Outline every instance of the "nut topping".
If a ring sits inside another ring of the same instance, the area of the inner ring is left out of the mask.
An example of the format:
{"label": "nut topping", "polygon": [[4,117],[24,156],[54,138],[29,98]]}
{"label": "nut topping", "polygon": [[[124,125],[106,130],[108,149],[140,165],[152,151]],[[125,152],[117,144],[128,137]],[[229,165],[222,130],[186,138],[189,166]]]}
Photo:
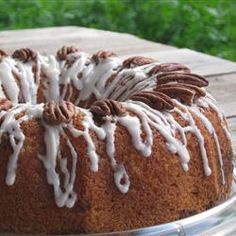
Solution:
{"label": "nut topping", "polygon": [[68,46],[63,46],[62,48],[57,51],[57,56],[59,60],[66,60],[67,56],[68,55],[76,52],[79,50],[75,47],[71,46],[66,47]]}
{"label": "nut topping", "polygon": [[133,95],[130,99],[135,101],[139,101],[144,103],[151,107],[152,108],[158,110],[170,110],[174,108],[174,104],[170,97],[166,95],[163,93],[155,91],[147,91],[145,92],[141,92]]}
{"label": "nut topping", "polygon": [[51,125],[58,125],[62,123],[69,123],[72,119],[75,113],[75,108],[73,104],[69,102],[65,101],[63,101],[58,104],[56,102],[52,101],[45,104],[43,113],[43,117],[46,122]]}
{"label": "nut topping", "polygon": [[28,62],[32,60],[35,60],[37,56],[37,55],[32,49],[26,48],[21,48],[23,49],[15,50],[14,52],[12,56],[12,57],[21,61],[24,63]]}
{"label": "nut topping", "polygon": [[167,95],[172,98],[178,98],[180,101],[189,105],[193,102],[195,98],[198,98],[206,95],[206,94],[205,90],[194,85],[190,85],[181,83],[176,83],[178,84],[165,84],[157,86],[158,87],[154,90],[160,92],[161,92]]}
{"label": "nut topping", "polygon": [[7,53],[4,51],[0,49],[0,62],[1,60],[1,59],[7,56]]}
{"label": "nut topping", "polygon": [[0,98],[0,111],[4,110],[5,111],[10,110],[8,109],[12,108],[12,102],[9,100],[5,98]]}
{"label": "nut topping", "polygon": [[156,82],[157,86],[161,84],[174,83],[180,83],[194,85],[198,87],[204,87],[208,85],[208,81],[203,77],[202,76],[190,73],[179,73],[173,72],[175,73],[165,73],[161,74],[156,77]]}
{"label": "nut topping", "polygon": [[91,106],[90,110],[93,115],[100,120],[104,119],[103,118],[103,117],[112,115],[113,116],[121,116],[125,114],[126,113],[126,109],[124,108],[120,102],[112,100],[107,99],[102,101],[97,101]]}
{"label": "nut topping", "polygon": [[159,73],[168,72],[179,72],[179,73],[181,72],[190,73],[190,69],[184,65],[177,63],[162,63],[164,64],[157,65],[152,68],[148,73],[149,76]]}
{"label": "nut topping", "polygon": [[116,56],[116,54],[112,52],[106,51],[98,51],[97,53],[92,56],[92,60],[94,61],[96,65],[98,65],[100,61],[107,59],[107,58]]}
{"label": "nut topping", "polygon": [[152,58],[143,57],[139,56],[135,56],[137,57],[131,57],[123,61],[123,67],[126,68],[132,68],[138,66],[140,66],[156,62],[157,61]]}
{"label": "nut topping", "polygon": [[187,87],[178,85],[179,84],[167,84],[165,85],[161,85],[161,86],[156,88],[156,91],[161,92],[172,98],[177,99],[177,97],[180,101],[189,105],[192,104],[193,101],[196,94],[195,90],[193,90]]}

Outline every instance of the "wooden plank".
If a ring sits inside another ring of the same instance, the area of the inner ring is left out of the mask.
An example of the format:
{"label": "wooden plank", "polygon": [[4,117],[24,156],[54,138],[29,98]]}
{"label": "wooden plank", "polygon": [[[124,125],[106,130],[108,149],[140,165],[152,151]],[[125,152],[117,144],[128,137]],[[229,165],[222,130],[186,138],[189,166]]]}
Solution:
{"label": "wooden plank", "polygon": [[236,74],[232,74],[230,75],[225,75],[212,77],[208,78],[210,83],[209,86],[208,90],[214,97],[216,99],[219,106],[224,112],[224,113],[228,119],[227,119],[231,136],[232,144],[234,152],[236,153]]}
{"label": "wooden plank", "polygon": [[225,60],[187,49],[177,49],[173,47],[144,40],[129,34],[112,32],[108,31],[92,29],[71,26],[69,27],[59,27],[36,29],[32,29],[12,31],[6,31],[0,32],[0,48],[6,49],[9,51],[23,47],[29,47],[44,53],[55,53],[55,51],[63,45],[73,45],[77,46],[83,50],[92,53],[96,52],[98,50],[108,50],[113,51],[124,58],[133,55],[141,55],[156,58],[163,62],[179,62],[188,65],[193,71],[193,72],[209,76],[236,72],[236,63]]}
{"label": "wooden plank", "polygon": [[219,105],[224,111],[226,116],[230,117],[231,116],[236,116],[236,72],[235,74],[218,76],[210,77],[208,78],[209,82],[209,85],[208,90],[214,97],[217,101]]}
{"label": "wooden plank", "polygon": [[[235,136],[236,134],[236,117],[232,118],[227,119],[229,127],[229,129],[231,132],[231,134],[232,132]],[[235,142],[236,140],[236,136],[235,137]]]}
{"label": "wooden plank", "polygon": [[236,152],[236,117],[234,118],[232,118],[228,119],[229,131],[230,129],[232,143],[235,154]]}
{"label": "wooden plank", "polygon": [[119,54],[136,53],[134,52],[140,53],[143,51],[149,52],[153,51],[170,50],[175,48],[170,46],[169,46],[144,40],[129,34],[123,33],[119,33],[101,30],[91,29],[80,27],[69,26],[71,27],[56,27],[50,28],[34,29],[11,31],[6,31],[0,32],[0,48],[5,49],[11,51],[18,48],[25,47],[29,47],[39,51],[43,53],[45,52],[50,53],[55,53],[55,51],[63,45],[73,45],[78,47],[87,52],[92,53],[98,50],[108,50],[113,51]]}

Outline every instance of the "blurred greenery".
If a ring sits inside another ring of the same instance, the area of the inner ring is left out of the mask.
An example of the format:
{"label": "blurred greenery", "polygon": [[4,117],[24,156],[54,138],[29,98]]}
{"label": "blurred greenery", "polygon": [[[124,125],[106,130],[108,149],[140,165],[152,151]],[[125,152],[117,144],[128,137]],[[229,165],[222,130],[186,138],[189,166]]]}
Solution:
{"label": "blurred greenery", "polygon": [[143,38],[176,46],[190,48],[236,61],[236,0],[0,0],[0,30],[30,28],[69,25],[75,25],[131,33]]}

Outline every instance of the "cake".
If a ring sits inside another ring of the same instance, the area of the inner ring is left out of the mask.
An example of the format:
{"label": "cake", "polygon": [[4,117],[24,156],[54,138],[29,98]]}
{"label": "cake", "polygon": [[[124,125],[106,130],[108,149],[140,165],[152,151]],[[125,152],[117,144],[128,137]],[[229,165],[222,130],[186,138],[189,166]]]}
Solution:
{"label": "cake", "polygon": [[203,76],[192,73],[188,67],[177,63],[161,63],[153,59],[138,56],[122,60],[112,52],[100,51],[91,56],[73,47],[62,47],[56,54],[47,56],[39,54],[31,49],[25,48],[14,51],[12,55],[0,50],[0,212],[0,233],[34,233],[61,234],[98,233],[120,231],[156,225],[173,221],[199,213],[219,204],[227,198],[231,192],[232,174],[232,151],[230,137],[225,117],[218,107],[215,100],[204,88],[209,84]]}

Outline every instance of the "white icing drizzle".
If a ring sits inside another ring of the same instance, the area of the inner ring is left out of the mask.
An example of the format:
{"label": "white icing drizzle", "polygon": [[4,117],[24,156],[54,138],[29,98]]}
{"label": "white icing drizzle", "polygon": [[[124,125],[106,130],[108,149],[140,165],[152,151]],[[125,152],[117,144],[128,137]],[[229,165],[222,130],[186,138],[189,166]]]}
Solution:
{"label": "white icing drizzle", "polygon": [[[50,126],[42,122],[44,126],[45,130],[44,136],[46,148],[46,155],[39,154],[38,153],[39,157],[43,162],[47,172],[47,177],[48,183],[52,185],[54,190],[55,200],[56,204],[60,207],[66,206],[67,208],[73,207],[75,202],[77,198],[77,195],[74,191],[74,184],[76,177],[76,168],[78,157],[78,155],[74,147],[69,139],[67,139],[66,144],[70,151],[72,159],[72,169],[70,173],[67,167],[67,157],[62,157],[60,149],[60,135],[66,136],[63,130],[64,126],[63,125],[57,126]],[[1,110],[0,116],[3,120],[0,129],[0,142],[3,134],[8,135],[13,152],[9,158],[7,170],[6,181],[6,185],[13,185],[15,181],[16,176],[17,162],[25,140],[25,136],[21,127],[22,122],[30,120],[34,118],[42,118],[43,104],[35,105],[25,104],[21,104],[6,112]],[[64,175],[64,192],[62,189],[59,176],[56,171],[57,161],[59,161],[61,171]],[[15,116],[20,113],[24,115],[17,120]]]}
{"label": "white icing drizzle", "polygon": [[118,68],[116,67],[120,66],[121,61],[117,58],[115,57],[110,57],[112,58],[108,58],[101,62],[97,65],[95,63],[91,63],[88,67],[87,71],[85,71],[85,75],[82,77],[81,81],[83,84],[83,88],[80,92],[78,99],[77,99],[75,104],[77,105],[81,101],[88,99],[93,93],[98,100],[102,98],[105,91],[105,85],[108,78],[114,73],[113,69]]}
{"label": "white icing drizzle", "polygon": [[[74,184],[76,176],[76,166],[78,158],[78,155],[69,139],[68,138],[66,143],[70,151],[72,158],[72,169],[70,174],[67,165],[67,158],[62,156],[60,148],[60,135],[64,133],[62,125],[56,126],[50,126],[44,123],[43,123],[45,130],[44,136],[46,148],[46,155],[39,154],[39,157],[43,162],[47,172],[47,180],[49,184],[53,186],[56,205],[57,204],[59,208],[65,206],[69,208],[73,207],[77,198],[77,194],[74,191]],[[61,186],[59,174],[56,172],[57,160],[59,160],[61,170],[65,177],[64,184],[64,192]]]}
{"label": "white icing drizzle", "polygon": [[0,95],[5,98],[7,97],[11,100],[13,104],[17,104],[18,102],[19,93],[20,89],[19,88],[12,72],[13,68],[14,68],[16,63],[12,58],[8,57],[4,58],[3,58],[1,63],[0,64]]}
{"label": "white icing drizzle", "polygon": [[223,168],[223,160],[221,151],[218,137],[212,124],[208,118],[200,111],[198,106],[194,105],[190,108],[191,113],[192,112],[201,119],[201,123],[202,122],[209,133],[211,135],[212,135],[215,142],[216,148],[218,155],[220,167],[222,178],[222,183],[225,184],[225,176]]}
{"label": "white icing drizzle", "polygon": [[[61,68],[60,80],[60,84],[64,85],[63,91],[61,95],[60,94],[60,99],[63,100],[65,99],[66,92],[68,88],[68,86],[72,85],[79,91],[83,90],[83,85],[80,79],[77,78],[78,74],[84,70],[88,71],[90,68],[85,69],[85,64],[87,61],[87,57],[85,53],[74,53],[76,54],[69,55],[67,58],[71,60],[75,60],[73,64],[72,64],[69,68],[68,65],[64,63]],[[77,56],[77,60],[76,58]]]}
{"label": "white icing drizzle", "polygon": [[105,139],[106,135],[105,131],[101,128],[96,126],[93,121],[92,116],[89,112],[83,109],[80,110],[82,111],[86,114],[83,121],[82,122],[84,129],[83,131],[79,130],[72,126],[68,126],[68,128],[72,135],[75,137],[83,136],[85,139],[87,143],[87,149],[88,157],[90,158],[91,166],[91,171],[95,171],[94,172],[98,171],[98,167],[99,157],[96,151],[95,145],[89,132],[89,130],[91,130],[95,132],[97,134],[98,138],[102,140]]}
{"label": "white icing drizzle", "polygon": [[[36,74],[35,78],[32,70],[33,62],[23,63],[18,60],[14,60],[9,57],[5,57],[0,64],[0,78],[1,76],[0,85],[0,97],[8,97],[15,105],[19,102],[31,103],[32,104],[37,104],[37,95],[39,83],[39,76],[40,66],[38,62],[38,57],[36,57]],[[23,98],[20,98],[20,90],[22,93]],[[24,99],[20,102],[19,99]],[[17,80],[19,80],[18,82],[17,84]]]}
{"label": "white icing drizzle", "polygon": [[[60,98],[64,100],[67,88],[71,85],[79,91],[77,98],[74,105],[78,105],[82,101],[84,101],[90,98],[93,93],[97,99],[103,98],[104,93],[106,89],[105,88],[106,82],[113,73],[115,69],[121,66],[121,60],[117,57],[110,57],[101,61],[97,64],[90,59],[87,54],[82,52],[78,52],[67,56],[67,59],[73,63],[69,66],[66,64],[63,65],[61,70],[60,79],[59,83],[65,86]],[[78,78],[79,74],[81,76]]]}
{"label": "white icing drizzle", "polygon": [[151,90],[155,88],[156,86],[156,75],[151,76],[147,76],[147,72],[151,70],[154,66],[158,65],[160,63],[152,63],[152,64],[141,66],[131,69],[125,69],[120,72],[111,83],[105,89],[102,97],[103,99],[108,98],[119,101],[125,101],[136,92],[147,90]]}
{"label": "white icing drizzle", "polygon": [[[71,124],[64,124],[57,126],[49,126],[43,122],[45,129],[44,140],[45,138],[46,151],[45,155],[39,154],[40,158],[43,162],[46,170],[48,183],[53,186],[55,199],[56,204],[60,207],[73,207],[77,199],[77,195],[74,190],[74,185],[76,177],[76,166],[78,158],[78,154],[69,138],[66,142],[71,154],[72,162],[72,167],[70,172],[67,167],[67,158],[62,156],[60,148],[60,139],[61,135],[65,136],[64,129],[66,129],[76,138],[82,135],[87,144],[87,152],[91,165],[91,171],[95,172],[99,170],[99,156],[96,151],[96,147],[90,132],[94,131],[99,139],[106,141],[106,149],[114,174],[114,181],[118,189],[123,193],[127,193],[130,187],[130,182],[128,174],[123,164],[118,164],[115,158],[115,140],[116,128],[118,124],[125,127],[130,134],[135,149],[140,152],[143,156],[151,156],[153,143],[153,129],[155,129],[164,137],[169,151],[174,154],[178,154],[184,171],[188,171],[188,164],[190,160],[190,156],[187,147],[187,133],[190,132],[194,133],[198,140],[203,162],[204,171],[207,176],[211,174],[211,170],[209,166],[206,151],[204,145],[204,139],[200,131],[196,125],[192,116],[188,109],[193,112],[201,119],[209,133],[213,134],[219,154],[220,149],[217,137],[214,134],[214,130],[209,120],[198,112],[195,107],[187,108],[179,103],[182,110],[176,108],[170,112],[162,112],[155,110],[140,102],[128,101],[122,104],[131,114],[121,117],[114,117],[113,121],[108,117],[107,121],[100,127],[95,124],[91,113],[84,109],[76,108],[76,112],[82,112],[84,116],[82,123],[83,129],[79,130]],[[43,104],[35,106],[25,104],[17,107],[7,112],[2,111],[1,116],[4,120],[1,126],[1,134],[8,133],[11,140],[13,151],[8,164],[8,171],[6,180],[7,184],[12,185],[15,181],[17,161],[24,142],[24,135],[20,125],[22,121],[28,120],[37,117],[42,117]],[[171,112],[176,112],[182,116],[189,124],[183,128],[174,118]],[[55,170],[58,164],[64,176],[64,183],[61,183],[59,175]],[[219,160],[222,170],[222,178],[224,178],[222,156],[219,155]],[[13,116],[21,112],[25,112],[23,116],[17,120]],[[180,139],[176,139],[176,133],[180,134]],[[142,132],[145,132],[145,139],[142,138]]]}
{"label": "white icing drizzle", "polygon": [[224,115],[223,111],[222,111],[217,107],[215,99],[209,94],[207,94],[207,96],[203,98],[201,98],[202,100],[203,101],[214,110],[220,119],[221,120],[221,124],[224,130],[225,134],[229,141],[231,140],[231,136],[226,123],[224,119],[225,116]]}
{"label": "white icing drizzle", "polygon": [[[174,119],[170,113],[162,113],[151,108],[144,104],[140,102],[135,102],[131,101],[124,104],[126,109],[134,113],[143,123],[143,125],[147,139],[150,142],[146,142],[149,146],[149,150],[146,154],[148,156],[151,155],[151,150],[153,143],[152,138],[153,140],[153,134],[151,128],[152,127],[159,131],[161,135],[166,139],[168,150],[174,154],[176,153],[179,155],[183,169],[186,171],[188,170],[188,163],[190,159],[189,153],[186,146],[181,141],[176,138],[174,134],[176,129],[181,129],[180,133],[183,133],[182,127],[178,127],[173,124],[172,125],[167,121],[170,119]],[[135,134],[130,128],[129,131],[134,138],[133,143],[137,150],[144,150],[140,144],[142,130],[141,129],[141,125],[136,125],[134,129],[138,129],[140,130],[135,130]],[[139,136],[135,136],[138,132]],[[146,153],[141,152],[143,155]]]}
{"label": "white icing drizzle", "polygon": [[[139,119],[135,116],[134,117],[130,116],[119,117],[118,119],[119,123],[125,127],[131,135],[134,147],[142,153],[146,157],[151,155],[152,148],[153,142],[152,132],[150,127],[148,124],[144,114],[140,113],[139,113],[142,124],[141,124]],[[141,125],[143,125],[143,127],[147,135],[147,137],[145,141],[143,143],[141,135],[142,132]]]}
{"label": "white icing drizzle", "polygon": [[[118,165],[115,159],[115,136],[116,124],[108,121],[103,125],[103,129],[105,130],[106,134],[106,150],[109,157],[110,158],[111,166],[114,172],[114,177],[115,183],[118,189],[123,193],[127,193],[129,189],[130,183],[129,177],[126,171],[124,166],[122,164]],[[124,183],[120,182],[124,179]]]}
{"label": "white icing drizzle", "polygon": [[[19,60],[15,60],[9,57],[4,58],[0,64],[0,74],[1,78],[0,83],[0,97],[7,97],[15,104],[22,101],[18,100],[23,96],[23,101],[33,104],[37,104],[37,95],[40,83],[41,82],[44,95],[46,101],[57,101],[70,99],[71,94],[67,97],[65,97],[69,88],[77,89],[75,105],[79,105],[81,102],[85,101],[94,95],[98,100],[108,98],[121,101],[125,101],[134,93],[144,90],[150,90],[154,88],[156,84],[156,75],[151,76],[147,76],[147,72],[160,63],[151,63],[151,64],[128,69],[118,70],[121,66],[122,62],[118,57],[114,56],[102,60],[97,64],[86,54],[82,52],[76,52],[67,56],[68,63],[65,61],[58,61],[54,55],[44,56],[37,54],[36,60],[34,64],[36,69],[34,73],[32,72],[33,62],[30,61],[26,63]],[[113,75],[115,75],[114,79],[109,83],[107,83],[108,79]],[[64,88],[60,91],[60,84]],[[40,75],[45,75],[40,80]],[[14,73],[17,77],[15,79]],[[121,85],[126,84],[126,86]]]}
{"label": "white icing drizzle", "polygon": [[[13,72],[19,77],[21,86],[21,90],[23,95],[24,101],[29,103],[32,104],[37,104],[37,95],[39,83],[39,80],[35,80],[34,75],[32,69],[32,62],[23,64],[23,63],[17,60],[17,64],[16,65],[18,69],[19,70],[17,70],[13,68]],[[40,68],[35,69],[38,70],[40,70]],[[35,63],[38,64],[38,62]]]}
{"label": "white icing drizzle", "polygon": [[[90,130],[94,131],[97,135],[99,139],[104,140],[106,137],[106,148],[107,154],[110,159],[111,166],[114,172],[115,183],[118,189],[123,193],[129,192],[128,191],[130,184],[129,178],[126,171],[124,166],[121,164],[117,164],[115,158],[115,136],[116,124],[108,121],[101,127],[96,126],[93,121],[91,113],[85,110],[82,111],[86,114],[82,123],[84,128],[83,131],[75,129],[72,125],[68,127],[72,135],[75,137],[83,136],[87,143],[87,152],[90,159],[91,165],[91,171],[97,172],[99,168],[99,157],[97,153],[96,154],[96,149],[90,134],[89,131]],[[124,180],[124,183],[121,183],[121,180]]]}
{"label": "white icing drizzle", "polygon": [[51,101],[53,100],[57,102],[59,102],[60,98],[59,78],[60,72],[60,67],[59,63],[54,56],[42,57],[44,56],[39,56],[39,60],[41,64],[41,69],[42,71],[46,76],[45,80],[43,82],[45,88],[44,91],[44,95],[47,101]]}
{"label": "white icing drizzle", "polygon": [[[17,163],[19,155],[24,143],[25,137],[22,130],[20,126],[23,121],[27,121],[33,117],[37,117],[41,116],[42,110],[42,105],[37,105],[33,107],[29,104],[25,104],[17,106],[16,107],[7,112],[3,111],[1,111],[1,118],[3,118],[3,121],[0,128],[0,143],[1,141],[2,135],[4,134],[8,135],[13,152],[10,156],[9,159],[7,170],[6,183],[8,185],[13,185],[15,181],[16,175]],[[16,120],[15,115],[20,113],[24,113],[24,114],[21,118],[17,119]]]}
{"label": "white icing drizzle", "polygon": [[231,136],[229,131],[227,125],[223,111],[222,111],[217,107],[215,99],[208,93],[207,92],[207,96],[202,98],[199,98],[197,102],[197,105],[200,107],[206,108],[210,107],[217,115],[221,122],[221,125],[224,130],[226,136],[229,142],[231,142]]}
{"label": "white icing drizzle", "polygon": [[[0,116],[3,120],[0,129],[0,143],[3,135],[8,135],[13,152],[9,158],[6,179],[7,185],[13,185],[16,178],[17,162],[25,141],[25,136],[21,126],[22,122],[35,118],[42,118],[43,104],[35,105],[31,104],[37,104],[37,96],[39,85],[43,83],[43,90],[46,101],[59,101],[64,99],[70,86],[77,90],[75,104],[77,105],[94,95],[98,100],[108,98],[120,101],[129,113],[125,116],[117,117],[108,117],[105,123],[101,126],[97,126],[94,122],[92,114],[87,110],[76,107],[76,113],[83,113],[84,117],[81,123],[83,129],[79,130],[72,123],[55,126],[49,126],[42,120],[45,129],[44,137],[46,152],[38,155],[45,167],[48,182],[53,188],[56,203],[58,207],[73,207],[77,199],[77,194],[74,188],[79,154],[71,140],[67,138],[66,145],[70,152],[72,164],[70,171],[68,167],[68,157],[63,156],[60,146],[61,136],[66,137],[66,129],[74,138],[83,137],[87,145],[87,155],[90,161],[90,170],[96,173],[99,169],[99,157],[92,133],[106,144],[106,150],[114,175],[114,183],[121,193],[128,193],[131,184],[128,172],[123,163],[118,163],[116,159],[116,144],[115,140],[117,125],[125,127],[130,135],[134,148],[145,157],[151,157],[154,143],[153,136],[153,130],[157,130],[164,139],[170,153],[175,154],[179,157],[181,165],[184,171],[188,171],[190,158],[187,135],[190,132],[194,134],[198,141],[203,163],[204,174],[209,176],[211,172],[206,151],[204,138],[200,130],[195,123],[192,113],[196,115],[201,121],[209,133],[214,139],[218,155],[223,184],[225,184],[222,156],[218,138],[213,126],[207,117],[198,108],[210,106],[218,115],[228,138],[229,134],[222,114],[209,96],[198,99],[197,104],[190,107],[175,101],[181,109],[175,107],[172,111],[162,112],[155,110],[142,102],[128,101],[129,97],[140,91],[149,91],[156,87],[156,75],[148,76],[147,74],[157,63],[126,69],[119,70],[122,64],[121,60],[114,56],[103,60],[96,64],[86,53],[77,52],[67,56],[67,61],[58,61],[55,56],[44,56],[37,54],[37,58],[35,63],[36,71],[32,72],[33,62],[24,63],[9,57],[3,58],[0,64],[0,97],[10,99],[15,106],[22,100],[28,104],[20,104],[6,112],[1,110]],[[172,115],[177,112],[188,124],[182,127]],[[56,169],[60,167],[60,172],[65,176],[62,184]],[[16,120],[15,116],[23,112],[23,116]],[[62,84],[63,90],[59,91]],[[107,82],[113,76],[112,81]],[[177,134],[181,137],[176,138]]]}
{"label": "white icing drizzle", "polygon": [[212,172],[208,162],[207,152],[206,151],[204,138],[200,130],[195,123],[195,122],[191,114],[185,106],[184,106],[180,103],[177,104],[180,106],[183,110],[184,108],[185,113],[184,113],[177,108],[174,109],[175,111],[179,113],[182,117],[183,118],[189,122],[189,126],[185,128],[185,132],[190,132],[194,133],[198,141],[199,146],[203,163],[204,171],[206,176],[210,176]]}
{"label": "white icing drizzle", "polygon": [[6,184],[9,185],[13,185],[15,181],[16,175],[17,162],[19,154],[24,142],[25,137],[20,128],[20,121],[15,120],[13,123],[12,121],[9,125],[9,121],[12,119],[15,119],[13,113],[7,113],[3,123],[1,126],[1,132],[8,132],[9,134],[10,143],[12,147],[13,151],[9,158],[9,161],[7,169]]}

